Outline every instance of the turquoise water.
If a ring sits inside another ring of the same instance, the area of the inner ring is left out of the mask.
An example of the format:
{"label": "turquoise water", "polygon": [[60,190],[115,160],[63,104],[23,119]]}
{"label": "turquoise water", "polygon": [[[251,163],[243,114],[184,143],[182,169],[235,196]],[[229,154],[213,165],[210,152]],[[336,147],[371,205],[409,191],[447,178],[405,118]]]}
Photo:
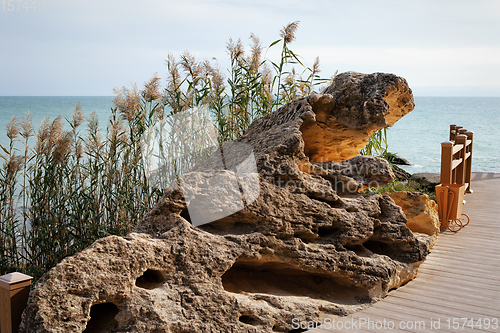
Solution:
{"label": "turquoise water", "polygon": [[[43,120],[47,117],[52,121],[59,115],[71,119],[71,116],[78,102],[80,102],[84,116],[88,117],[94,110],[98,116],[100,127],[104,129],[111,113],[110,109],[113,105],[111,102],[113,96],[27,96],[0,96],[0,144],[5,147],[9,141],[6,135],[5,129],[7,124],[15,114],[20,121],[28,111],[33,115],[33,125],[35,129],[38,129]],[[70,129],[68,125],[66,129]]]}
{"label": "turquoise water", "polygon": [[500,97],[415,97],[415,109],[396,123],[393,127],[388,130],[388,137],[389,151],[397,153],[408,160],[414,165],[404,168],[411,173],[424,172],[440,172],[440,165],[441,147],[440,143],[449,139],[449,124],[455,124],[460,125],[470,131],[474,131],[474,139],[472,167],[474,172],[500,172],[500,143],[496,132],[500,127]]}
{"label": "turquoise water", "polygon": [[[473,158],[473,171],[480,172],[500,172],[500,144],[495,131],[500,128],[500,97],[415,97],[416,106],[414,110],[397,122],[388,132],[389,150],[409,160],[413,165],[404,168],[410,172],[440,172],[440,164],[441,142],[448,140],[449,124],[461,125],[467,129],[473,131],[475,136]],[[104,129],[107,123],[112,105],[111,96],[69,97],[0,97],[0,144],[4,146],[8,145],[8,139],[5,132],[5,127],[14,114],[21,119],[28,110],[32,113],[35,129],[39,126],[43,119],[48,116],[51,120],[60,114],[66,117],[70,118],[77,102],[81,102],[82,110],[85,116],[90,115],[91,111],[96,111],[100,121],[100,127]]]}

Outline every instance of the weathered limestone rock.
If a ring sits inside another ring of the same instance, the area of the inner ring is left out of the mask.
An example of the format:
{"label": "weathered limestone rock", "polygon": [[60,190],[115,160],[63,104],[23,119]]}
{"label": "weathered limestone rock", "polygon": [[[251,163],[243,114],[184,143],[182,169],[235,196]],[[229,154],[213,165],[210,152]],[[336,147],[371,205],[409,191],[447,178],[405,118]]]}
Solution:
{"label": "weathered limestone rock", "polygon": [[414,108],[413,96],[406,80],[393,74],[377,73],[368,75],[354,72],[346,72],[336,76],[334,82],[323,92],[332,96],[331,102],[324,97],[312,102],[316,120],[312,122],[305,120],[302,129],[305,143],[305,153],[314,162],[344,160],[357,156],[359,151],[367,144],[371,135],[381,128],[392,125]]}
{"label": "weathered limestone rock", "polygon": [[438,173],[418,173],[411,175],[410,180],[413,180],[417,182],[423,187],[430,191],[435,191],[435,186],[439,185],[441,183],[440,180],[440,174]]}
{"label": "weathered limestone rock", "polygon": [[411,163],[407,160],[406,159],[401,157],[396,154],[389,152],[387,152],[388,159],[390,160],[392,164],[399,165],[411,165]]}
{"label": "weathered limestone rock", "polygon": [[415,192],[394,192],[386,194],[391,197],[397,205],[401,207],[408,221],[406,225],[410,230],[416,233],[422,233],[432,237],[432,241],[431,246],[433,246],[440,232],[440,224],[437,204],[426,194]]}
{"label": "weathered limestone rock", "polygon": [[[321,176],[336,185],[334,189],[339,193],[343,193],[347,192],[354,193],[364,187],[375,187],[389,183],[394,180],[395,176],[390,164],[386,160],[371,156],[357,156],[348,160],[342,161],[332,161],[320,163],[312,162],[315,167],[312,172],[321,172]],[[344,185],[339,187],[339,182]],[[312,171],[306,170],[310,173]],[[326,172],[320,170],[326,170]]]}
{"label": "weathered limestone rock", "polygon": [[394,173],[397,180],[400,181],[405,181],[409,179],[412,175],[396,165],[393,164],[392,167]]}
{"label": "weathered limestone rock", "polygon": [[[181,189],[173,186],[127,237],[110,236],[99,240],[77,255],[65,259],[39,280],[31,294],[21,327],[21,332],[100,332],[290,332],[294,317],[302,321],[347,314],[365,307],[415,276],[417,267],[426,257],[430,243],[430,236],[412,233],[401,208],[387,195],[359,194],[358,189],[373,182],[381,184],[392,181],[394,175],[386,161],[374,157],[353,157],[375,130],[393,123],[413,108],[413,98],[405,80],[394,75],[381,73],[366,75],[351,72],[338,75],[325,93],[296,100],[253,123],[242,138],[223,147],[191,172],[180,177]],[[216,220],[194,227],[194,218],[218,216]],[[242,195],[242,209],[235,212],[236,202],[227,199],[236,193]],[[250,155],[255,159],[255,173],[246,163]],[[207,199],[211,202],[195,210],[193,204]],[[234,191],[229,184],[237,182],[240,190]],[[224,216],[224,209],[235,213]],[[353,156],[350,161],[339,161]]]}

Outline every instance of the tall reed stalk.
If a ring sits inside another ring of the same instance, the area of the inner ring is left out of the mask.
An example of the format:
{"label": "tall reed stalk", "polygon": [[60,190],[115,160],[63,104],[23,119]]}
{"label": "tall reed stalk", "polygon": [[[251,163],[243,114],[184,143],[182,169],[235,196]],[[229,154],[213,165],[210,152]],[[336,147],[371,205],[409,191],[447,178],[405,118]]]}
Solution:
{"label": "tall reed stalk", "polygon": [[370,138],[368,143],[360,152],[361,155],[375,155],[381,157],[387,156],[388,150],[387,132],[387,128],[382,128],[374,133]]}

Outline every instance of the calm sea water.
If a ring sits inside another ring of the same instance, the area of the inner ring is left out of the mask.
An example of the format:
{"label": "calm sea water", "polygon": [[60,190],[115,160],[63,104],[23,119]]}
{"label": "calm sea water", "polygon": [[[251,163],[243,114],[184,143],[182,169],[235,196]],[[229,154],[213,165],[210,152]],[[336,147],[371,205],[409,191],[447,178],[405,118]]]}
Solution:
{"label": "calm sea water", "polygon": [[413,165],[405,168],[409,173],[426,172],[440,172],[441,142],[449,140],[449,124],[455,124],[460,125],[470,131],[474,131],[474,139],[472,169],[476,172],[500,172],[500,142],[496,133],[500,126],[500,97],[415,97],[415,109],[396,123],[393,127],[388,130],[388,138],[389,150],[409,160]]}
{"label": "calm sea water", "polygon": [[59,96],[55,97],[49,96],[0,96],[0,144],[6,143],[5,127],[14,114],[19,119],[23,118],[27,112],[32,113],[34,125],[37,129],[44,119],[48,117],[52,121],[59,115],[70,119],[77,103],[80,102],[84,115],[89,116],[93,110],[97,113],[101,125],[104,129],[111,113],[110,110],[113,105],[111,101],[113,96]]}
{"label": "calm sea water", "polygon": [[[500,142],[495,131],[500,128],[500,97],[415,97],[416,106],[414,110],[397,122],[388,132],[389,150],[409,160],[413,164],[404,168],[411,173],[424,172],[440,172],[440,164],[441,142],[448,140],[449,124],[456,124],[474,132],[473,171],[490,172],[500,173]],[[110,96],[84,97],[80,96],[72,97],[0,97],[0,144],[4,146],[8,145],[8,139],[5,133],[5,127],[14,114],[21,119],[28,110],[33,114],[34,125],[38,127],[44,118],[48,117],[52,120],[59,115],[70,118],[77,102],[80,101],[84,115],[88,116],[92,111],[96,111],[100,121],[100,125],[103,130],[107,123],[112,105]]]}

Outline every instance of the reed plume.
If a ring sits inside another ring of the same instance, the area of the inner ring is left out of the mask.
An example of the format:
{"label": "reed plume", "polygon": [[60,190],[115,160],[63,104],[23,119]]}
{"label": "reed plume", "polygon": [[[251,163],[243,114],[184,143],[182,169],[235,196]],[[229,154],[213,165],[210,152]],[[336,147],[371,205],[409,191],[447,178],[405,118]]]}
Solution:
{"label": "reed plume", "polygon": [[24,157],[19,155],[16,155],[15,153],[11,155],[10,154],[10,158],[7,164],[7,175],[9,176],[16,175],[22,170],[24,163]]}
{"label": "reed plume", "polygon": [[18,137],[20,131],[19,129],[19,125],[17,119],[18,118],[14,115],[9,122],[6,127],[7,137],[12,141],[16,138]]}
{"label": "reed plume", "polygon": [[26,139],[33,136],[34,134],[34,129],[32,123],[32,115],[29,111],[21,121],[21,136]]}
{"label": "reed plume", "polygon": [[114,89],[115,96],[112,100],[113,103],[117,108],[121,115],[123,119],[131,123],[139,111],[140,101],[140,95],[136,85],[134,84],[129,88],[125,87],[119,88],[115,86]]}
{"label": "reed plume", "polygon": [[160,79],[157,74],[156,72],[149,81],[145,81],[144,88],[141,92],[141,94],[146,101],[147,102],[151,102],[158,99],[162,97],[162,93],[160,91]]}
{"label": "reed plume", "polygon": [[288,24],[280,30],[280,35],[283,39],[285,43],[286,44],[290,44],[296,38],[295,35],[296,30],[298,29],[299,21],[295,21]]}
{"label": "reed plume", "polygon": [[260,42],[260,40],[255,34],[251,33],[250,38],[251,39],[253,43],[251,47],[251,53],[250,57],[248,61],[250,65],[250,69],[253,73],[257,73],[262,63],[261,59],[262,51],[262,46]]}
{"label": "reed plume", "polygon": [[196,61],[196,57],[187,51],[185,51],[181,56],[181,63],[180,61],[181,66],[186,73],[194,80],[195,80],[200,77],[202,72],[201,67]]}
{"label": "reed plume", "polygon": [[58,165],[61,164],[66,157],[69,152],[70,152],[71,146],[73,142],[73,136],[71,132],[64,132],[59,135],[58,140],[54,143],[53,156],[52,160],[54,165]]}
{"label": "reed plume", "polygon": [[70,122],[70,126],[74,129],[75,129],[81,125],[83,123],[84,119],[83,113],[81,109],[81,103],[79,102],[78,101],[75,108],[73,111],[72,115],[72,119]]}

